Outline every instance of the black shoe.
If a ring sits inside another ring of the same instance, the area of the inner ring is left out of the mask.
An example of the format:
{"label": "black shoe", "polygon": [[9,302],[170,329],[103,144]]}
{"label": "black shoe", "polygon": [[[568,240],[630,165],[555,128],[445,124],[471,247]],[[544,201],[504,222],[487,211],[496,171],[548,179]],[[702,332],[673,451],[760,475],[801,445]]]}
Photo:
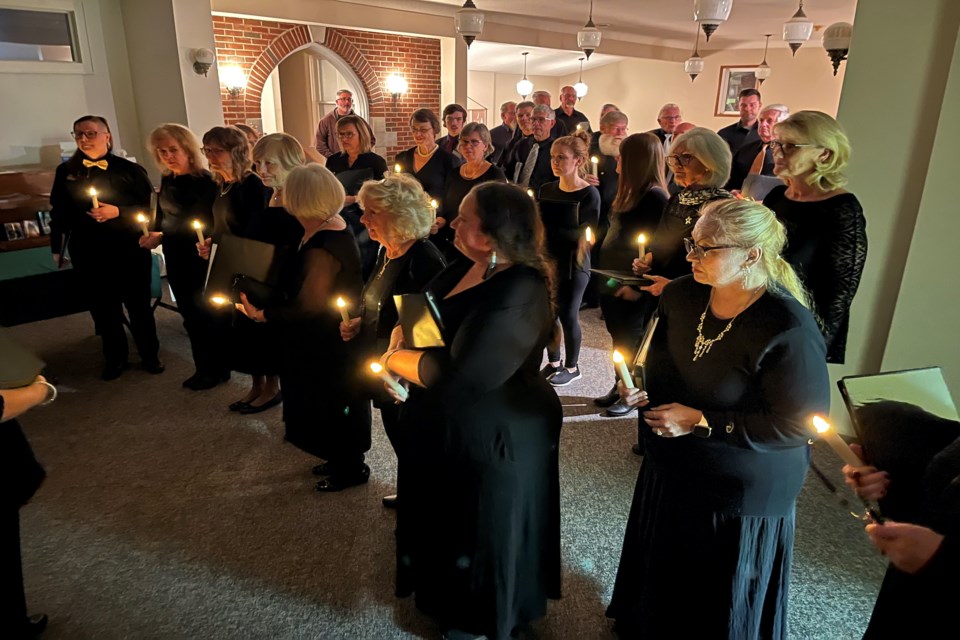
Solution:
{"label": "black shoe", "polygon": [[228,407],[229,411],[239,412],[250,405],[242,400],[231,403]]}
{"label": "black shoe", "polygon": [[108,364],[104,366],[101,375],[101,379],[105,381],[111,381],[119,378],[128,367],[128,363],[124,362],[119,364]]}
{"label": "black shoe", "polygon": [[618,401],[611,405],[606,409],[605,415],[609,417],[621,417],[626,416],[633,412],[636,408],[629,406],[621,400],[616,400]]}
{"label": "black shoe", "polygon": [[311,469],[311,473],[315,476],[328,476],[332,473],[328,463],[324,462],[316,465]]}
{"label": "black shoe", "polygon": [[562,369],[562,362],[560,366],[552,366],[549,362],[540,370],[540,374],[544,379],[548,380],[554,375]]}
{"label": "black shoe", "polygon": [[382,499],[382,503],[384,507],[388,508],[397,509],[397,497],[396,493],[391,495],[385,496]]}
{"label": "black shoe", "polygon": [[349,474],[339,474],[333,475],[321,480],[316,484],[315,489],[320,492],[337,492],[355,486],[367,483],[369,479],[370,469],[366,464],[362,464],[362,467],[356,472]]}
{"label": "black shoe", "polygon": [[634,444],[631,449],[633,453],[637,455],[642,456],[644,455],[644,451],[640,444]]}
{"label": "black shoe", "polygon": [[573,372],[565,368],[562,368],[548,379],[549,383],[556,387],[565,386],[582,377],[580,372],[579,367],[575,367]]}
{"label": "black shoe", "polygon": [[31,639],[36,638],[41,635],[48,625],[49,619],[46,614],[36,614],[28,617],[24,628],[23,639]]}
{"label": "black shoe", "polygon": [[155,375],[163,373],[165,371],[165,367],[161,361],[157,360],[148,360],[141,362],[141,368],[148,373]]}
{"label": "black shoe", "polygon": [[611,391],[605,395],[593,399],[594,404],[600,407],[606,408],[618,402],[620,398],[618,390],[616,385],[614,385]]}
{"label": "black shoe", "polygon": [[248,403],[244,406],[238,409],[239,413],[246,415],[262,412],[282,403],[282,395],[279,391],[273,398],[263,404],[258,406]]}
{"label": "black shoe", "polygon": [[196,391],[211,389],[221,383],[229,380],[230,375],[228,372],[225,376],[222,374],[199,374],[199,373],[182,383],[187,388]]}

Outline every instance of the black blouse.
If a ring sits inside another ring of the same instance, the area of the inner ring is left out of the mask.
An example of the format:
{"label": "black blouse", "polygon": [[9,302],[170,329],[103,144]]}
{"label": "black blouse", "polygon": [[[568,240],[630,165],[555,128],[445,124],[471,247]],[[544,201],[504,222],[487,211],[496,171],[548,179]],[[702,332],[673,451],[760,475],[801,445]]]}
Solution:
{"label": "black blouse", "polygon": [[473,180],[469,180],[463,177],[458,169],[450,175],[444,197],[441,199],[438,211],[438,216],[443,217],[447,223],[436,233],[436,242],[439,247],[449,259],[452,254],[448,251],[452,246],[454,234],[451,223],[458,215],[461,202],[475,185],[490,181],[507,182],[503,170],[492,164],[485,172]]}
{"label": "black blouse", "polygon": [[668,200],[667,192],[654,187],[641,197],[634,208],[627,211],[610,214],[610,225],[600,250],[598,268],[611,270],[630,271],[634,259],[639,257],[637,239],[640,233],[644,233],[648,240],[652,240],[661,219]]}
{"label": "black blouse", "polygon": [[649,250],[653,255],[651,274],[671,279],[690,274],[690,266],[687,262],[683,239],[690,236],[699,216],[703,205],[718,199],[731,198],[731,194],[723,189],[715,188],[704,188],[694,190],[686,189],[672,196],[668,201],[659,225],[653,236]]}
{"label": "black blouse", "polygon": [[763,201],[765,205],[774,211],[787,230],[787,244],[783,256],[796,270],[800,278],[811,293],[827,346],[827,362],[844,363],[851,304],[859,285],[867,253],[866,223],[860,203],[853,194],[845,193],[818,202],[798,202],[786,197],[786,186],[773,188]]}
{"label": "black blouse", "polygon": [[591,185],[572,192],[563,191],[560,187],[560,181],[544,184],[539,191],[539,200],[578,202],[579,226],[576,231],[552,229],[549,216],[541,216],[547,231],[548,251],[557,263],[558,276],[562,279],[570,277],[574,271],[590,272],[590,251],[579,254],[578,249],[578,242],[585,237],[586,228],[591,227],[596,238],[600,207],[600,194],[596,187]]}
{"label": "black blouse", "polygon": [[258,174],[250,173],[240,181],[221,185],[213,205],[214,226],[212,236],[215,243],[219,242],[223,234],[228,233],[235,236],[260,240],[262,239],[251,234],[251,226],[255,220],[261,217],[266,207],[266,203],[270,195],[270,190],[264,186]]}
{"label": "black blouse", "polygon": [[414,147],[398,154],[395,163],[400,165],[401,171],[412,175],[422,186],[431,198],[442,201],[446,191],[447,183],[462,162],[449,153],[438,147],[419,171],[415,171],[415,155],[418,149]]}
{"label": "black blouse", "polygon": [[[353,165],[349,165],[349,156],[345,153],[341,151],[327,159],[326,168],[335,174],[350,170],[354,170],[371,169],[373,174],[372,179],[378,180],[383,178],[387,170],[386,160],[382,157],[372,152],[359,154]],[[356,195],[356,193],[349,193],[346,195]]]}
{"label": "black blouse", "polygon": [[165,253],[173,247],[189,250],[195,255],[196,232],[192,225],[194,219],[202,222],[204,235],[208,235],[214,227],[213,204],[218,195],[219,188],[207,170],[198,174],[168,175],[163,176],[158,197],[156,215],[153,228],[165,234],[163,240]]}

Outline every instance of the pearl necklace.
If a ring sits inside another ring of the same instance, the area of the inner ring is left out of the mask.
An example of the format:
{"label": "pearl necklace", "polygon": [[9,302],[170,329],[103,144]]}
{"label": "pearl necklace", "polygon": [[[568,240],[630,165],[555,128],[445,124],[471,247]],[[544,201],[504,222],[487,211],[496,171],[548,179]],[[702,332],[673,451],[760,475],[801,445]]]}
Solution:
{"label": "pearl necklace", "polygon": [[416,148],[416,152],[419,157],[426,158],[430,158],[436,152],[440,145],[435,145],[433,149],[426,153],[422,153],[420,150],[419,144]]}

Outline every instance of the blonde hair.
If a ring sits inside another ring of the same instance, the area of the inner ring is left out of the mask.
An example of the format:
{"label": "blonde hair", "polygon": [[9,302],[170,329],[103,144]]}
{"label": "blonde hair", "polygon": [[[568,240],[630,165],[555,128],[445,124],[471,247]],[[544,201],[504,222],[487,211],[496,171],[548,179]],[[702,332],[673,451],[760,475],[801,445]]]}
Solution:
{"label": "blonde hair", "polygon": [[745,249],[760,248],[760,258],[757,266],[767,278],[766,286],[769,290],[788,293],[807,309],[812,309],[810,297],[792,266],[783,258],[782,252],[787,240],[786,229],[771,210],[756,201],[745,199],[724,199],[707,203],[701,210],[701,223],[705,232],[712,240],[728,243]]}
{"label": "blonde hair", "polygon": [[[815,159],[812,173],[806,178],[806,182],[823,192],[829,192],[844,187],[847,183],[845,172],[851,153],[851,149],[847,135],[838,121],[823,112],[815,111],[799,111],[783,121],[776,124],[774,130],[777,138],[786,137],[798,144],[810,144],[830,152],[827,160]],[[784,174],[784,178],[793,178],[789,174]]]}
{"label": "blonde hair", "polygon": [[190,163],[190,173],[196,175],[202,173],[206,167],[205,159],[201,151],[201,145],[195,134],[187,128],[179,124],[171,123],[165,123],[155,128],[148,137],[148,148],[162,174],[168,176],[171,172],[160,159],[158,148],[160,141],[164,139],[172,139],[185,151]]}
{"label": "blonde hair", "polygon": [[708,174],[702,182],[704,186],[718,188],[723,187],[729,179],[732,161],[732,155],[729,145],[714,131],[701,127],[696,127],[676,138],[669,155],[678,155],[682,150],[693,156],[708,169]]}
{"label": "blonde hair", "polygon": [[366,153],[371,151],[372,143],[370,133],[364,121],[357,115],[350,114],[339,118],[336,122],[336,129],[338,133],[346,127],[352,124],[358,133],[360,146],[359,153]]}
{"label": "blonde hair", "polygon": [[306,156],[301,144],[293,137],[284,133],[275,133],[264,136],[258,140],[253,149],[253,158],[255,162],[274,160],[283,169],[278,186],[282,186],[291,169],[306,164]]}
{"label": "blonde hair", "polygon": [[297,218],[307,219],[326,220],[337,214],[344,207],[345,193],[344,188],[334,174],[320,164],[310,164],[293,168],[287,177],[284,192],[284,204],[286,209]]}
{"label": "blonde hair", "polygon": [[551,152],[558,147],[562,148],[569,149],[575,158],[581,160],[577,173],[582,178],[587,174],[589,163],[589,135],[583,130],[556,139],[551,146]]}
{"label": "blonde hair", "polygon": [[430,199],[419,182],[408,174],[391,174],[381,180],[364,182],[358,193],[357,201],[361,209],[365,210],[370,206],[376,207],[379,214],[384,214],[388,221],[387,227],[389,239],[398,244],[427,237],[436,219],[435,211],[430,203]]}

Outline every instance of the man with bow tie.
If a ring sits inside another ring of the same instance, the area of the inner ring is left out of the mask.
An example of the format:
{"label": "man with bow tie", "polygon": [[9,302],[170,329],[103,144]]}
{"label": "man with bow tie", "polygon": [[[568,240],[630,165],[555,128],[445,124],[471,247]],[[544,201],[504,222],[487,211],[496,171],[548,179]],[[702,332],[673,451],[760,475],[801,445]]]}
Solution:
{"label": "man with bow tie", "polygon": [[[138,238],[150,223],[152,186],[144,168],[112,153],[112,137],[107,120],[98,116],[84,116],[74,123],[73,134],[79,148],[69,160],[58,167],[51,193],[51,247],[54,263],[59,267],[63,266],[67,252],[86,296],[97,333],[101,338],[105,364],[101,377],[105,380],[117,379],[127,367],[128,344],[123,322],[125,308],[143,369],[152,374],[162,373],[164,368],[158,357],[159,345],[150,300],[152,262],[150,251],[139,247]],[[146,222],[138,221],[138,215],[146,216]]]}

